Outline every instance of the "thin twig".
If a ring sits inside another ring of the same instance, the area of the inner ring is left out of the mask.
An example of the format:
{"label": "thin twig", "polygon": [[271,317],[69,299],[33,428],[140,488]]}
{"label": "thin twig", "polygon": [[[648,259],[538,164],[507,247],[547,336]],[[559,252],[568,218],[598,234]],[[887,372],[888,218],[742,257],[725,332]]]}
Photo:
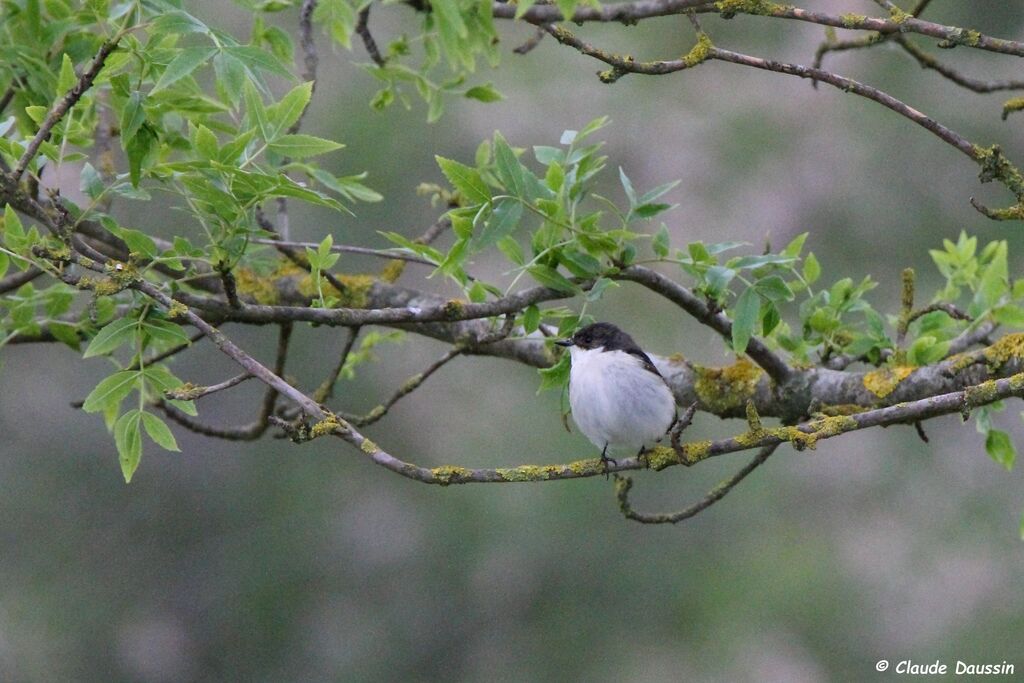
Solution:
{"label": "thin twig", "polygon": [[312,395],[314,400],[319,403],[325,403],[333,397],[334,389],[341,374],[345,366],[361,329],[358,325],[349,329],[347,338],[340,355],[338,361],[328,376],[320,385]]}
{"label": "thin twig", "polygon": [[30,265],[25,271],[13,273],[3,278],[0,278],[0,295],[16,289],[32,281],[42,275],[44,271],[34,266]]}
{"label": "thin twig", "polygon": [[487,334],[472,342],[458,343],[451,349],[421,372],[410,377],[388,400],[372,409],[364,415],[360,416],[341,414],[348,422],[358,427],[368,426],[382,419],[398,401],[420,387],[424,381],[450,361],[472,349],[499,341],[507,337],[513,331],[515,316],[510,314],[505,316],[503,325],[498,329]]}
{"label": "thin twig", "polygon": [[513,49],[514,54],[525,55],[537,47],[547,33],[543,26],[538,26],[532,36],[517,47]]}
{"label": "thin twig", "polygon": [[702,499],[682,510],[670,513],[641,513],[634,510],[627,496],[633,484],[631,477],[615,476],[615,491],[621,512],[627,518],[643,524],[674,524],[693,517],[723,498],[745,478],[767,460],[777,448],[778,444],[763,447],[750,462],[734,474],[711,489]]}
{"label": "thin twig", "polygon": [[37,132],[26,148],[10,175],[11,180],[15,182],[19,180],[38,151],[43,142],[48,139],[53,128],[90,88],[111,53],[117,46],[120,40],[121,33],[102,44],[89,67],[85,70],[76,83],[61,99],[49,113]]}
{"label": "thin twig", "polygon": [[337,413],[352,425],[362,427],[374,424],[386,415],[397,402],[420,387],[424,381],[442,367],[455,358],[464,353],[464,349],[457,346],[448,351],[421,372],[412,376],[390,397],[383,403],[376,406],[364,415],[351,415],[344,413]]}
{"label": "thin twig", "polygon": [[[372,256],[392,260],[401,260],[436,267],[437,264],[424,258],[417,256],[394,251],[338,244],[333,244],[331,250],[332,252],[343,253],[349,253]],[[312,242],[290,241],[261,238],[252,238],[251,242],[264,245],[272,246],[276,248],[301,249],[309,248],[315,250],[320,246],[316,243]]]}
{"label": "thin twig", "polygon": [[385,67],[386,61],[381,55],[378,47],[368,27],[368,23],[370,8],[369,4],[358,13],[358,20],[354,31],[359,35],[367,52],[374,63],[379,67]]}
{"label": "thin twig", "polygon": [[921,67],[933,70],[952,82],[976,93],[982,94],[1000,91],[1024,89],[1024,81],[1018,80],[996,80],[988,81],[974,78],[961,74],[953,68],[941,62],[933,56],[915,45],[903,35],[895,35],[895,42],[899,45],[918,62]]}
{"label": "thin twig", "polygon": [[242,373],[217,384],[206,386],[192,386],[186,385],[165,391],[165,397],[174,400],[195,400],[236,386],[247,380],[252,378],[252,374]]}
{"label": "thin twig", "polygon": [[949,303],[934,303],[912,312],[908,318],[908,322],[912,322],[923,316],[933,312],[940,311],[945,313],[950,317],[957,320],[972,322],[974,318],[953,304]]}

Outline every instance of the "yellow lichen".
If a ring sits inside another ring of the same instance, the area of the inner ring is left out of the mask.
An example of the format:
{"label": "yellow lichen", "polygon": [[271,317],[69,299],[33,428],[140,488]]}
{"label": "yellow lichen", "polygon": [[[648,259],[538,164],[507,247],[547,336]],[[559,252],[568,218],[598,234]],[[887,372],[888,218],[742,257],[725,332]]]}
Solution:
{"label": "yellow lichen", "polygon": [[337,299],[337,306],[348,308],[366,308],[369,293],[375,281],[374,276],[363,274],[337,274],[332,277],[342,285],[344,291],[340,291],[322,275],[319,290],[316,283],[311,274],[305,273],[296,281],[296,286],[300,294],[311,298],[319,296],[321,290],[325,298],[330,297]]}
{"label": "yellow lichen", "polygon": [[165,394],[168,398],[176,400],[193,400],[205,393],[206,387],[197,385],[191,382],[186,382],[175,388],[166,391]]}
{"label": "yellow lichen", "polygon": [[1004,102],[1003,106],[1002,119],[1006,120],[1011,113],[1024,110],[1024,97],[1015,97]]}
{"label": "yellow lichen", "polygon": [[431,469],[431,472],[440,485],[445,486],[449,485],[454,478],[460,482],[467,480],[471,474],[471,471],[465,468],[456,466],[443,466]]}
{"label": "yellow lichen", "polygon": [[523,465],[513,468],[500,468],[495,471],[504,481],[513,482],[541,481],[550,480],[553,476],[563,473],[563,467],[556,465],[545,465],[541,466],[531,465]]}
{"label": "yellow lichen", "polygon": [[97,296],[110,296],[118,293],[124,290],[128,285],[117,281],[112,278],[105,278],[91,282],[91,288]]}
{"label": "yellow lichen", "polygon": [[371,455],[377,452],[380,448],[374,442],[367,438],[365,438],[360,445],[360,448],[363,452]]}
{"label": "yellow lichen", "polygon": [[680,464],[681,460],[675,450],[666,446],[657,446],[647,452],[644,456],[650,468],[659,471],[676,464]]}
{"label": "yellow lichen", "polygon": [[792,9],[791,5],[781,5],[765,0],[720,0],[714,4],[716,8],[724,18],[730,18],[736,14],[741,13],[755,15],[770,15]]}
{"label": "yellow lichen", "polygon": [[700,32],[696,43],[687,54],[682,57],[683,64],[688,68],[693,67],[707,60],[713,47],[711,40],[704,32]]}
{"label": "yellow lichen", "polygon": [[324,435],[334,433],[343,426],[336,416],[330,414],[324,419],[319,421],[311,427],[310,434],[310,438],[317,438]]}
{"label": "yellow lichen", "polygon": [[817,412],[824,417],[847,416],[857,414],[865,411],[869,408],[856,404],[837,404],[833,405],[823,405]]}
{"label": "yellow lichen", "polygon": [[674,353],[667,357],[667,361],[674,364],[685,364],[686,360],[685,356],[681,353],[677,352],[678,353]]}
{"label": "yellow lichen", "polygon": [[845,28],[851,28],[849,29],[857,28],[867,19],[866,15],[862,15],[850,13],[842,14],[840,18],[842,23]]}
{"label": "yellow lichen", "polygon": [[272,276],[260,276],[249,267],[239,267],[233,270],[237,293],[241,296],[246,297],[258,304],[269,305],[277,305],[279,298],[279,293]]}
{"label": "yellow lichen", "polygon": [[890,15],[894,23],[901,24],[905,23],[914,16],[893,5],[889,9]]}
{"label": "yellow lichen", "polygon": [[167,313],[167,317],[173,319],[179,317],[183,317],[189,310],[187,306],[179,301],[174,300],[168,309]]}
{"label": "yellow lichen", "polygon": [[959,353],[948,358],[947,361],[950,365],[950,371],[954,373],[959,372],[965,369],[976,362],[978,361],[974,354],[966,353]]}
{"label": "yellow lichen", "polygon": [[465,302],[458,299],[452,299],[447,301],[444,305],[443,311],[446,318],[452,319],[460,316],[464,310]]}
{"label": "yellow lichen", "polygon": [[601,459],[593,459],[579,460],[571,462],[568,466],[569,470],[579,476],[583,476],[602,472],[603,465]]}
{"label": "yellow lichen", "polygon": [[395,259],[388,262],[381,271],[380,280],[384,282],[391,283],[396,282],[403,273],[405,268],[406,262],[399,259]]}
{"label": "yellow lichen", "polygon": [[996,370],[1011,360],[1024,358],[1024,333],[1013,333],[1005,336],[983,350],[983,354],[991,369]]}
{"label": "yellow lichen", "polygon": [[864,387],[880,398],[884,398],[891,394],[896,388],[899,383],[905,379],[914,371],[914,367],[899,366],[894,367],[885,367],[865,374],[863,381]]}
{"label": "yellow lichen", "polygon": [[992,403],[997,400],[998,392],[998,386],[996,380],[990,380],[974,386],[967,387],[964,391],[963,411],[966,416],[972,408]]}
{"label": "yellow lichen", "polygon": [[720,368],[694,366],[695,376],[694,388],[700,402],[714,413],[721,415],[745,406],[746,402],[754,396],[759,381],[765,372],[744,356],[732,365]]}
{"label": "yellow lichen", "polygon": [[804,427],[808,432],[798,427],[782,427],[772,430],[773,435],[777,436],[783,440],[790,442],[796,450],[815,449],[818,440],[831,437],[858,428],[858,422],[850,416],[836,416],[823,418],[809,422]]}

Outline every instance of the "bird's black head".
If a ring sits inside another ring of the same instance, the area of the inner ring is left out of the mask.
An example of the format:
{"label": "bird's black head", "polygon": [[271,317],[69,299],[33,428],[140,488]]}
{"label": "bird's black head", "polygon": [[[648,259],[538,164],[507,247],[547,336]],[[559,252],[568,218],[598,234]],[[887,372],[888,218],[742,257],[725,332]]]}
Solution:
{"label": "bird's black head", "polygon": [[568,347],[573,346],[583,349],[603,348],[607,351],[616,350],[624,350],[631,351],[639,348],[633,339],[626,333],[613,324],[600,321],[577,330],[571,338],[555,342],[559,345]]}

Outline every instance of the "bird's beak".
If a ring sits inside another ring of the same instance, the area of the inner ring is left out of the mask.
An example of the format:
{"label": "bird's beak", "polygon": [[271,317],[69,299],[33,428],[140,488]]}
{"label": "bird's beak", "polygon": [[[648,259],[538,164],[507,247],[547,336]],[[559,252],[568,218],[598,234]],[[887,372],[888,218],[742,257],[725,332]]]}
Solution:
{"label": "bird's beak", "polygon": [[574,342],[570,339],[562,339],[554,342],[556,345],[564,347],[570,347],[574,345]]}

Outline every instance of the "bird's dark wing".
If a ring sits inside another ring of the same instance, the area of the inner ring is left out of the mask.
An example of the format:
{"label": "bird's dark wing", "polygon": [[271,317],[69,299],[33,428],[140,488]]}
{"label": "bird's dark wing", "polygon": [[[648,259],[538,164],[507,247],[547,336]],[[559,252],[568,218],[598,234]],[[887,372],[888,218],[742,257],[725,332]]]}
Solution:
{"label": "bird's dark wing", "polygon": [[622,349],[627,353],[637,358],[645,369],[662,378],[662,376],[647,354],[643,350],[638,347]]}

